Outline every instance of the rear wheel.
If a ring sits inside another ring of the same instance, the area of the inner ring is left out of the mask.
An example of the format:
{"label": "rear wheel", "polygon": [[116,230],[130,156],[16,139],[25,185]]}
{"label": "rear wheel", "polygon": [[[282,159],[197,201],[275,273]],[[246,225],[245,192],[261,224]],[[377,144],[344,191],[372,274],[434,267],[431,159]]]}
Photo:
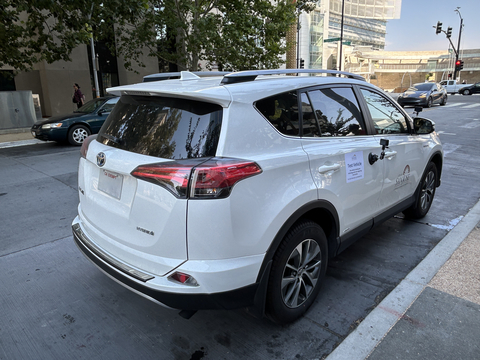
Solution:
{"label": "rear wheel", "polygon": [[325,277],[327,262],[327,239],[321,227],[316,223],[309,221],[302,221],[293,227],[284,238],[274,257],[269,281],[267,299],[267,313],[270,319],[277,323],[282,324],[290,323],[303,315],[313,303],[319,291]]}
{"label": "rear wheel", "polygon": [[68,139],[69,143],[73,145],[78,146],[82,145],[83,141],[91,134],[91,132],[86,126],[82,125],[74,125],[70,130],[68,134]]}
{"label": "rear wheel", "polygon": [[428,212],[430,208],[433,201],[436,189],[437,179],[438,174],[436,166],[432,161],[427,166],[427,167],[423,176],[421,180],[420,187],[421,187],[414,205],[408,209],[403,212],[407,218],[419,219],[424,217]]}
{"label": "rear wheel", "polygon": [[442,100],[440,104],[442,106],[446,105],[447,101],[447,95],[445,95]]}

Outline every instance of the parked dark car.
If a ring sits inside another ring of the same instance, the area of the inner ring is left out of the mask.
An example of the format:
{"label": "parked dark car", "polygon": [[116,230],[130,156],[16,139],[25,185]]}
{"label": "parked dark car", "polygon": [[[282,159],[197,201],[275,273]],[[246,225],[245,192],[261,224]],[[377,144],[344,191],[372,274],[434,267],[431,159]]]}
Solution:
{"label": "parked dark car", "polygon": [[466,95],[471,95],[476,93],[480,93],[480,82],[478,82],[470,86],[464,87],[463,88],[459,90],[459,94]]}
{"label": "parked dark car", "polygon": [[68,142],[73,145],[81,145],[85,138],[92,134],[98,133],[105,120],[117,102],[119,97],[108,96],[94,99],[90,101],[72,113],[65,115],[52,117],[38,121],[31,127],[31,133],[35,138],[46,141]]}
{"label": "parked dark car", "polygon": [[447,91],[438,83],[418,83],[413,85],[398,97],[397,101],[402,107],[410,105],[413,106],[417,106],[418,105],[426,107],[430,107],[434,104],[446,105],[447,100]]}

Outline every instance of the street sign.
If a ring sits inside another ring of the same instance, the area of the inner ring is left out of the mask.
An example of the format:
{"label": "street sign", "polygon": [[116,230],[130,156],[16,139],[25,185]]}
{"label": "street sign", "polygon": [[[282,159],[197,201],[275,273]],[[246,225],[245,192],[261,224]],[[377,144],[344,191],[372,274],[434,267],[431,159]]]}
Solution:
{"label": "street sign", "polygon": [[343,42],[343,45],[351,45],[351,42],[350,41],[347,41]]}
{"label": "street sign", "polygon": [[333,42],[340,41],[340,38],[338,37],[336,38],[324,39],[324,42]]}

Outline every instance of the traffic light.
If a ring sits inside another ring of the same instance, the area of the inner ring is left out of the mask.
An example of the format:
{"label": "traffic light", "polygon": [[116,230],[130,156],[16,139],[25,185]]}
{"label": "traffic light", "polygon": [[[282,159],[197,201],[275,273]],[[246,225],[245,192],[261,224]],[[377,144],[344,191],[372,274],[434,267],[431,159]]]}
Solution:
{"label": "traffic light", "polygon": [[300,59],[300,69],[304,69],[304,61],[305,63],[304,59]]}
{"label": "traffic light", "polygon": [[455,64],[455,70],[458,71],[462,70],[464,65],[464,61],[462,60],[457,60]]}
{"label": "traffic light", "polygon": [[442,23],[438,21],[436,27],[436,34],[439,35],[437,34],[441,33],[442,29]]}
{"label": "traffic light", "polygon": [[446,36],[448,38],[450,38],[452,34],[452,27],[448,27],[447,29]]}
{"label": "traffic light", "polygon": [[452,74],[450,72],[448,75],[448,79],[451,79],[452,78]]}

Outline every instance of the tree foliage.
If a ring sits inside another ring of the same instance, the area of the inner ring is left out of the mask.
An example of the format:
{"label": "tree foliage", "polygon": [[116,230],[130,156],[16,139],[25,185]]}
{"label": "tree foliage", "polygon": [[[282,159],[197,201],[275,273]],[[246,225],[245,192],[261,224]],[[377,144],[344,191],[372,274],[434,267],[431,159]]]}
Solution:
{"label": "tree foliage", "polygon": [[286,51],[285,35],[289,26],[296,22],[296,4],[290,0],[281,0],[275,1],[261,0],[155,0],[155,22],[160,36],[159,57],[168,61],[178,64],[180,68],[198,70],[199,60],[205,60],[209,64],[217,64],[221,70],[234,70],[268,68],[277,68],[283,61],[281,57]]}
{"label": "tree foliage", "polygon": [[92,35],[95,40],[111,39],[114,31],[121,32],[125,29],[135,28],[144,23],[145,15],[148,11],[147,0],[5,0],[0,3],[0,67],[8,65],[18,70],[30,70],[36,62],[45,60],[49,63],[60,60],[71,61],[71,53],[73,49],[82,44],[88,44]]}
{"label": "tree foliage", "polygon": [[0,67],[8,65],[18,70],[29,70],[39,61],[53,62],[60,60],[70,60],[72,50],[82,44],[88,44],[92,36],[96,40],[105,40],[113,54],[124,55],[126,69],[131,69],[133,62],[142,66],[141,59],[147,49],[150,56],[156,56],[166,62],[175,64],[181,69],[198,70],[200,61],[206,61],[208,68],[215,63],[222,70],[276,68],[283,63],[282,57],[287,47],[285,37],[287,29],[296,22],[299,11],[311,11],[313,3],[307,1],[279,0],[85,0],[3,0],[0,5]]}

